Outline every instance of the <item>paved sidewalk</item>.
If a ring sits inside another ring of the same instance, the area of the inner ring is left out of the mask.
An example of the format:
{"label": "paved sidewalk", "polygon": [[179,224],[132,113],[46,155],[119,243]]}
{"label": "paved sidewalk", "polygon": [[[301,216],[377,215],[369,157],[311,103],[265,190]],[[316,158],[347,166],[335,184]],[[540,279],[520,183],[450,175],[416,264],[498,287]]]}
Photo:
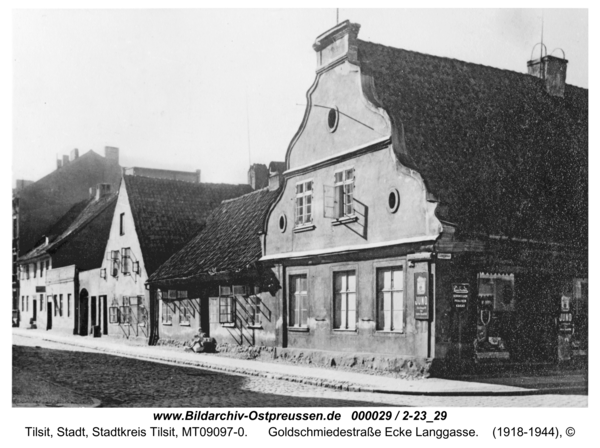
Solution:
{"label": "paved sidewalk", "polygon": [[29,330],[14,328],[13,334],[25,337],[56,342],[62,344],[94,350],[110,354],[166,363],[190,366],[236,374],[260,376],[352,391],[415,395],[456,396],[521,395],[527,395],[557,393],[556,390],[518,387],[500,384],[432,378],[417,380],[400,379],[329,369],[239,359],[207,354],[197,354],[173,348],[133,345],[124,342],[120,343],[106,338],[90,338],[59,334],[38,330]]}

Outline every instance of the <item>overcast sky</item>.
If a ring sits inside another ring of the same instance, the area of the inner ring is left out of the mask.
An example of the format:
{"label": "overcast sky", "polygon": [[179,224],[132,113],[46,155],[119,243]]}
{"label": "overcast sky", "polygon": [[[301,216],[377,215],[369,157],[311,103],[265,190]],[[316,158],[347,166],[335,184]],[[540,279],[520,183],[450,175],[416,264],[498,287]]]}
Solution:
{"label": "overcast sky", "polygon": [[[13,12],[13,179],[37,180],[56,168],[55,159],[78,147],[81,155],[91,149],[103,155],[104,145],[120,147],[121,166],[143,166],[182,170],[201,169],[203,182],[245,183],[248,164],[283,160],[288,145],[300,123],[304,111],[305,95],[314,80],[316,58],[312,47],[315,37],[336,24],[336,9],[289,10],[21,10]],[[347,19],[362,24],[359,38],[391,46],[488,65],[524,73],[534,45],[541,39],[542,10],[438,10],[376,10],[340,9],[340,21]],[[560,46],[568,60],[567,83],[588,87],[588,19],[586,10],[544,10],[544,42],[550,51]]]}

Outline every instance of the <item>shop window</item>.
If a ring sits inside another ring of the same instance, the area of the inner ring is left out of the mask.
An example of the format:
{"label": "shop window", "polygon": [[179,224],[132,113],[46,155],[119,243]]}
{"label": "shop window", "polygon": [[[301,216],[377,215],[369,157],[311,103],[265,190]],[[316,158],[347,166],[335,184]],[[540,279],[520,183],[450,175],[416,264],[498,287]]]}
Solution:
{"label": "shop window", "polygon": [[388,268],[377,269],[377,330],[382,331],[388,331],[403,332],[404,328],[404,275],[402,267],[392,267]]}
{"label": "shop window", "polygon": [[493,303],[493,310],[501,312],[506,311],[515,311],[514,274],[506,274],[478,273],[478,295],[480,299],[486,299]]}
{"label": "shop window", "polygon": [[307,328],[308,312],[307,275],[295,275],[290,277],[289,306],[289,326],[299,328]]}
{"label": "shop window", "polygon": [[296,199],[295,203],[296,207],[296,216],[295,223],[296,227],[305,226],[311,224],[313,220],[312,211],[313,188],[313,184],[312,180],[296,183]]}
{"label": "shop window", "polygon": [[165,325],[172,325],[172,321],[174,312],[174,306],[173,304],[163,300],[162,303],[162,324]]}
{"label": "shop window", "polygon": [[190,318],[192,315],[192,308],[190,303],[189,300],[184,300],[180,302],[179,311],[179,324],[183,326],[189,326],[190,324]]}
{"label": "shop window", "polygon": [[357,312],[356,287],[356,275],[355,271],[347,271],[343,272],[334,272],[334,329],[356,330]]}

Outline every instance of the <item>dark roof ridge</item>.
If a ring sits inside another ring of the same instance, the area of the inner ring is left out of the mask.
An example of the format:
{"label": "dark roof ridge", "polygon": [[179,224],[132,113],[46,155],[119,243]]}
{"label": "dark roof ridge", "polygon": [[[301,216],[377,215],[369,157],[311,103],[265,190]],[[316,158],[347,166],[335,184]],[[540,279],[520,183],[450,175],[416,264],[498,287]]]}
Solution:
{"label": "dark roof ridge", "polygon": [[269,187],[263,187],[263,188],[255,190],[251,192],[245,194],[241,196],[229,199],[224,200],[220,203],[222,204],[236,201],[251,195],[255,194],[264,190],[268,190]]}
{"label": "dark roof ridge", "polygon": [[[540,79],[528,74],[508,69],[501,68],[483,64],[474,62],[471,62],[445,56],[439,56],[401,48],[394,47],[374,42],[358,39],[359,43],[365,43],[370,45],[374,45],[397,51],[403,51],[422,56],[456,62],[482,68],[495,70],[512,74],[513,75],[519,75],[535,79]],[[589,91],[589,89],[571,84],[565,83],[566,86],[583,90]],[[368,60],[365,61],[368,65]]]}

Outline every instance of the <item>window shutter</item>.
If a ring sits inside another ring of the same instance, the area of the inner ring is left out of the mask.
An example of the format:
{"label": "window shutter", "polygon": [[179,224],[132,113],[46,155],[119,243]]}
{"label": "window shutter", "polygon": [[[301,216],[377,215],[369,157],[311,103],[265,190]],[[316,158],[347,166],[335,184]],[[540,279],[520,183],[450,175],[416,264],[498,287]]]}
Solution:
{"label": "window shutter", "polygon": [[323,185],[323,210],[325,218],[335,219],[337,218],[336,213],[335,187],[327,185]]}

